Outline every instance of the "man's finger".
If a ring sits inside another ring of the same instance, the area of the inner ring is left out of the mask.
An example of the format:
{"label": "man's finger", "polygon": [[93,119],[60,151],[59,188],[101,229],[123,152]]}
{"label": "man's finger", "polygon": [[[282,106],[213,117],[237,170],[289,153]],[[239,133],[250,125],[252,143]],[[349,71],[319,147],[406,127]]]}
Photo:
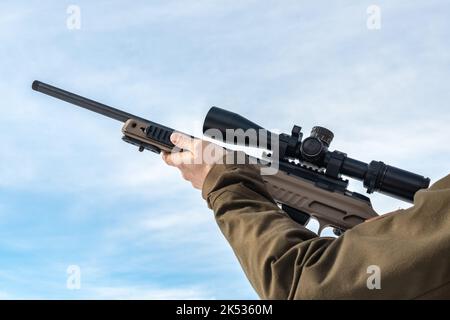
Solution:
{"label": "man's finger", "polygon": [[173,132],[170,137],[171,142],[176,146],[182,149],[192,151],[194,148],[194,141],[196,140],[188,136],[177,132]]}
{"label": "man's finger", "polygon": [[170,153],[164,152],[162,155],[163,159],[168,165],[177,167],[183,164],[192,164],[193,162],[193,155],[191,152],[187,151],[182,151],[184,152],[176,152]]}

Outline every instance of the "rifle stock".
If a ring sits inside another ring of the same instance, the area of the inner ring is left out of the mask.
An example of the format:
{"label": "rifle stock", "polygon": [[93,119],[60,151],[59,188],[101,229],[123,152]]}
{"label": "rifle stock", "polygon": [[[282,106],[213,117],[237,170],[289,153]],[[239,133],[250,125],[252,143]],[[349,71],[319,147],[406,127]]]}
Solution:
{"label": "rifle stock", "polygon": [[264,175],[263,179],[267,187],[269,192],[276,201],[284,206],[294,209],[296,211],[285,210],[293,219],[297,221],[296,215],[303,213],[316,219],[319,223],[319,234],[326,227],[332,227],[336,229],[335,233],[349,229],[371,218],[379,216],[372,207],[370,200],[347,195],[343,193],[329,191],[318,187],[312,183],[297,177],[290,175],[280,170],[276,175]]}

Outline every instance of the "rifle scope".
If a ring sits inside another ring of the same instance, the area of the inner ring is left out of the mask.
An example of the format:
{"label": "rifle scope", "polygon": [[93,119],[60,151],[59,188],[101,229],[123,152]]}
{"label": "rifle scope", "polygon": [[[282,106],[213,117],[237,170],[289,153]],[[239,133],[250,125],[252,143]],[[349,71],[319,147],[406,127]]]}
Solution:
{"label": "rifle scope", "polygon": [[[358,160],[347,157],[345,153],[338,151],[328,151],[329,147],[334,135],[330,130],[322,127],[314,127],[310,136],[302,140],[303,135],[299,126],[294,126],[290,134],[275,134],[254,123],[238,114],[216,107],[212,107],[204,118],[203,133],[208,136],[218,139],[212,132],[219,131],[223,137],[227,137],[225,143],[230,143],[266,149],[277,152],[281,161],[290,159],[294,159],[312,164],[325,170],[325,175],[334,178],[339,178],[341,174],[361,181],[369,194],[375,191],[406,201],[412,202],[416,191],[429,187],[430,179],[414,173],[385,164],[380,161],[372,161],[368,164]],[[255,138],[249,138],[248,134],[251,130],[258,133]],[[274,141],[278,144],[278,150],[274,150],[272,145]],[[233,141],[228,141],[231,132],[233,132]]]}

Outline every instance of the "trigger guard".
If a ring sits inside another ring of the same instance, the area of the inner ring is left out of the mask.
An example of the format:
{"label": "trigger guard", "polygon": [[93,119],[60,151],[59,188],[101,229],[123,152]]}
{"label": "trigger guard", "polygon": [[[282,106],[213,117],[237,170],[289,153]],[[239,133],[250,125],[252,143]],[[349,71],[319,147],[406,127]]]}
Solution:
{"label": "trigger guard", "polygon": [[333,234],[337,236],[338,237],[344,234],[345,230],[339,229],[341,228],[336,227],[329,223],[325,221],[321,220],[316,217],[314,217],[318,222],[319,224],[318,235],[321,236],[323,230],[328,227],[332,228]]}

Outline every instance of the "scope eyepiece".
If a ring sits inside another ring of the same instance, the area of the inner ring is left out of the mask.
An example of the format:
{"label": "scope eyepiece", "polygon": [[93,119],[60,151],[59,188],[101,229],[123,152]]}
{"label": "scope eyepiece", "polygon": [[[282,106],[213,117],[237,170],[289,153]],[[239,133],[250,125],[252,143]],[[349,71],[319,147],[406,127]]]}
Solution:
{"label": "scope eyepiece", "polygon": [[371,161],[368,166],[366,175],[363,181],[364,187],[366,187],[369,194],[375,191],[396,197],[396,198],[407,199],[412,201],[416,192],[421,189],[429,187],[430,179],[411,172],[387,165],[380,161]]}

